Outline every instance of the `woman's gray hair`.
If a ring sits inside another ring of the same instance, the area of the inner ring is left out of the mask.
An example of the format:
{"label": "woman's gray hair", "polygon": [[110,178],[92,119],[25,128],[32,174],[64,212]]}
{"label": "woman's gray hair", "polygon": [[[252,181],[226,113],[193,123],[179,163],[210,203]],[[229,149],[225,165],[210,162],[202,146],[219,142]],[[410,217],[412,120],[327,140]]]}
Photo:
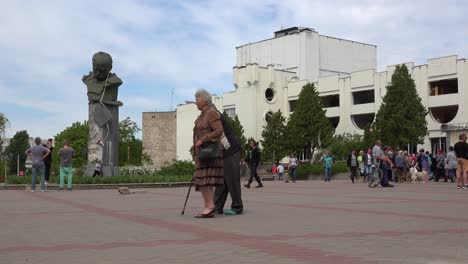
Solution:
{"label": "woman's gray hair", "polygon": [[209,92],[204,89],[198,89],[195,94],[196,99],[197,98],[199,98],[203,101],[207,103],[207,105],[211,105],[212,103],[212,96]]}

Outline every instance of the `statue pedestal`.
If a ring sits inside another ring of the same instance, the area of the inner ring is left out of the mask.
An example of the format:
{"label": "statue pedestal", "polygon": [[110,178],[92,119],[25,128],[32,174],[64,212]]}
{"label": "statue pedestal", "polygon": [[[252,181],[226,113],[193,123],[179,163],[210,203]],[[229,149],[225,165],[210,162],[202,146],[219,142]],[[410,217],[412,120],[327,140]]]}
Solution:
{"label": "statue pedestal", "polygon": [[92,115],[93,105],[90,105],[89,110],[90,111],[88,124],[89,126],[88,149],[88,164],[85,172],[85,176],[93,176],[97,161],[101,163],[101,176],[115,176],[120,175],[119,164],[119,106],[107,106],[107,108],[112,115],[111,120],[101,128],[96,123]]}

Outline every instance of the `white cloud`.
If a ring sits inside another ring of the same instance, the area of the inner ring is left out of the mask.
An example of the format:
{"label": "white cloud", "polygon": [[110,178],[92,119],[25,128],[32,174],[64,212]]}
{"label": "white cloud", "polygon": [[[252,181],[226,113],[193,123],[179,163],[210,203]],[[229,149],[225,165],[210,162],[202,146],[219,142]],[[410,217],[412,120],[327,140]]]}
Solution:
{"label": "white cloud", "polygon": [[[90,70],[92,53],[101,50],[111,53],[114,58],[114,71],[124,80],[119,97],[126,104],[121,109],[121,117],[128,116],[141,124],[141,111],[170,110],[171,89],[175,89],[173,106],[186,100],[193,100],[193,93],[200,86],[218,94],[232,89],[231,71],[235,61],[235,46],[268,38],[282,26],[306,26],[315,28],[320,34],[350,39],[378,45],[378,70],[384,70],[385,65],[411,61],[424,64],[427,58],[456,54],[465,58],[468,54],[465,41],[468,37],[468,22],[464,10],[468,9],[466,1],[311,1],[301,0],[279,1],[268,0],[210,1],[133,1],[129,0],[107,1],[9,1],[2,3],[2,15],[0,19],[0,69],[2,73],[0,85],[0,112],[5,112],[13,124],[7,133],[11,136],[20,128],[29,128],[34,135],[55,135],[72,122],[87,119],[86,89],[81,80],[82,75]],[[42,127],[37,120],[49,123]]]}

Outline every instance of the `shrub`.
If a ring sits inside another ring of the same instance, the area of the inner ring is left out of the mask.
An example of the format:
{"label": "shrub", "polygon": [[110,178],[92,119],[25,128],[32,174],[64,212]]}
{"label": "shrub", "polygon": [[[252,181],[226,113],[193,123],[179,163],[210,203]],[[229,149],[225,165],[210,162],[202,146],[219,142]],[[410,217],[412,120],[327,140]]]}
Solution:
{"label": "shrub", "polygon": [[[303,164],[297,167],[296,173],[297,179],[305,180],[309,178],[307,177],[312,174],[318,175],[319,174],[324,174],[324,169],[323,164],[319,163],[315,163],[311,165],[309,164]],[[347,172],[347,170],[346,161],[338,161],[333,164],[332,171],[332,175],[335,174],[340,173]]]}

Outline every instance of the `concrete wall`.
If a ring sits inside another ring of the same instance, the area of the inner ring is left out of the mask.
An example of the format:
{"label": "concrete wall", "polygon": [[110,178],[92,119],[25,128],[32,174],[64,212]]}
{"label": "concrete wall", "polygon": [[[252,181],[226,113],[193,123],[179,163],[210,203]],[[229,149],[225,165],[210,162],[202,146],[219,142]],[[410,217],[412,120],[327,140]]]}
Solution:
{"label": "concrete wall", "polygon": [[149,155],[153,163],[152,167],[158,169],[166,163],[176,159],[176,130],[177,132],[176,123],[176,111],[170,112],[144,112],[142,115],[143,125],[142,133],[143,137],[142,142],[144,152]]}

